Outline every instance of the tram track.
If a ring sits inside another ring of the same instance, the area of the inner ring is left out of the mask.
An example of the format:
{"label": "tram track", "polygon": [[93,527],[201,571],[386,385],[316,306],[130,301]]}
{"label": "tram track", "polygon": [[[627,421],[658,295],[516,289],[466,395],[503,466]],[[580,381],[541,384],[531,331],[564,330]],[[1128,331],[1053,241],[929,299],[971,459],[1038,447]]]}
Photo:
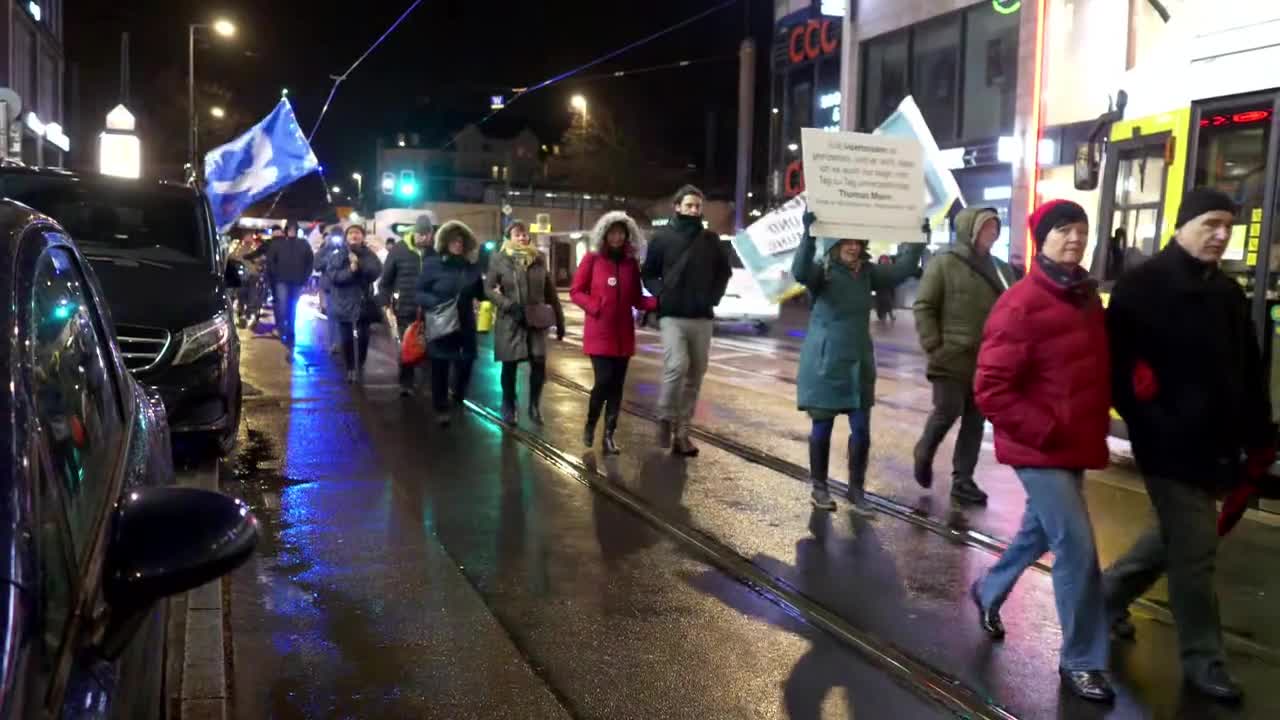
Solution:
{"label": "tram track", "polygon": [[672,521],[640,497],[610,479],[603,469],[593,463],[565,452],[540,436],[521,427],[504,422],[498,409],[467,399],[463,404],[470,412],[499,427],[561,473],[616,502],[656,529],[697,554],[719,570],[794,616],[823,631],[857,652],[911,691],[925,696],[958,717],[980,720],[1017,720],[1015,716],[990,697],[966,685],[958,678],[921,661],[871,633],[858,629],[821,603],[813,599],[785,579],[767,571],[709,532],[690,524]]}
{"label": "tram track", "polygon": [[[961,544],[998,557],[1008,548],[1008,540],[972,529],[952,527],[931,517],[925,512],[868,490],[867,497],[879,512],[929,531],[953,543]],[[697,439],[748,462],[764,467],[806,484],[810,482],[807,468],[774,454],[759,449],[698,425],[690,425],[690,434]],[[1223,628],[1224,641],[1229,649],[1249,655],[1280,666],[1280,650],[1258,642],[1229,628]],[[1169,626],[1176,626],[1171,610],[1165,602],[1143,597],[1133,603],[1137,614]],[[590,388],[548,369],[547,381],[580,394],[590,395]],[[652,423],[660,421],[656,413],[630,400],[623,400],[623,409],[626,413]],[[830,477],[828,482],[834,492],[847,497],[848,484]],[[1038,559],[1032,569],[1050,575],[1053,566]]]}

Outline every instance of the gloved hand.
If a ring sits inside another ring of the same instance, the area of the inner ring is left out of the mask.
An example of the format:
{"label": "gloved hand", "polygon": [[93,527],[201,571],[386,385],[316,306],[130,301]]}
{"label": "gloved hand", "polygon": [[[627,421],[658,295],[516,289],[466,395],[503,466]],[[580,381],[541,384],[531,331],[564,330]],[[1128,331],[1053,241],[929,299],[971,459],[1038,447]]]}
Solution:
{"label": "gloved hand", "polygon": [[1139,360],[1135,362],[1132,374],[1132,382],[1135,399],[1143,403],[1153,401],[1159,390],[1158,383],[1153,369],[1150,364],[1143,360]]}
{"label": "gloved hand", "polygon": [[1223,501],[1223,508],[1219,515],[1217,522],[1217,532],[1219,537],[1224,537],[1232,530],[1243,516],[1251,499],[1258,489],[1252,482],[1245,482],[1229,494]]}
{"label": "gloved hand", "polygon": [[807,232],[812,225],[817,222],[817,218],[816,214],[809,210],[806,210],[802,217],[803,224],[806,231]]}
{"label": "gloved hand", "polygon": [[556,340],[562,342],[564,339],[566,332],[564,326],[559,326],[561,327],[557,327]]}
{"label": "gloved hand", "polygon": [[1275,461],[1277,456],[1277,451],[1275,447],[1264,447],[1246,451],[1245,475],[1248,481],[1253,484],[1260,484]]}

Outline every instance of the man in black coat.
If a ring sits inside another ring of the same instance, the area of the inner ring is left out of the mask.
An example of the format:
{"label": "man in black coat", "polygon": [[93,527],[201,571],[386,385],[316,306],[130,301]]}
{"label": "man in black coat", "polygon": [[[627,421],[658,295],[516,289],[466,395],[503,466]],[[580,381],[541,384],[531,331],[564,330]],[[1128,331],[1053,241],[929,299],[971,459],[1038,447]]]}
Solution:
{"label": "man in black coat", "polygon": [[1188,684],[1205,694],[1224,701],[1237,701],[1243,692],[1226,670],[1213,574],[1218,541],[1215,497],[1250,478],[1262,478],[1275,458],[1276,432],[1257,338],[1252,325],[1249,302],[1239,285],[1218,267],[1230,238],[1237,207],[1229,197],[1213,189],[1196,189],[1185,195],[1177,216],[1175,237],[1158,255],[1120,277],[1109,302],[1108,327],[1112,356],[1114,404],[1127,424],[1135,458],[1141,470],[1159,522],[1104,573],[1104,585],[1116,635],[1126,637],[1135,632],[1127,620],[1127,608],[1163,574],[1168,574],[1170,602],[1177,626],[1182,664]]}
{"label": "man in black coat", "polygon": [[[418,307],[416,300],[417,284],[426,257],[434,255],[435,225],[433,218],[426,213],[417,217],[411,240],[394,243],[385,260],[379,286],[384,304],[390,306],[395,314],[398,333],[401,339],[409,326],[416,318]],[[414,367],[401,364],[399,370],[399,379],[402,397],[412,395],[414,383]]]}
{"label": "man in black coat", "polygon": [[658,229],[650,242],[642,269],[642,279],[649,292],[658,298],[658,313],[664,349],[664,376],[659,402],[660,417],[658,443],[662,447],[671,447],[673,454],[695,456],[699,449],[688,440],[689,425],[708,364],[715,309],[725,293],[733,269],[717,234],[705,228],[703,222],[704,193],[691,185],[680,188],[674,197],[675,213],[669,225]]}
{"label": "man in black coat", "polygon": [[296,306],[303,290],[310,278],[314,267],[314,255],[309,243],[298,234],[296,223],[290,221],[283,232],[276,230],[266,252],[267,271],[273,285],[274,311],[278,333],[283,344],[289,348],[293,347],[296,339],[295,326]]}

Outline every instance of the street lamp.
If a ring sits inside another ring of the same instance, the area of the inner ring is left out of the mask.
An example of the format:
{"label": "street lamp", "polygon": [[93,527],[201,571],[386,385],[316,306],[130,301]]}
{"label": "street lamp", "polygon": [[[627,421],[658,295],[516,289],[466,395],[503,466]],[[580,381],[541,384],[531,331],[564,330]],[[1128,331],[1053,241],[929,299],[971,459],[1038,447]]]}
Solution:
{"label": "street lamp", "polygon": [[353,180],[357,183],[357,196],[362,195],[362,184],[363,178],[361,174],[357,172],[351,174]]}
{"label": "street lamp", "polygon": [[189,115],[189,151],[192,170],[197,178],[199,174],[197,154],[198,154],[197,115],[195,107],[195,34],[197,29],[212,28],[215,33],[223,37],[232,37],[236,31],[235,25],[227,19],[217,19],[211,24],[189,24],[189,44],[188,93]]}
{"label": "street lamp", "polygon": [[584,133],[587,126],[588,118],[588,105],[587,100],[582,94],[576,94],[571,99],[571,107],[576,111],[582,114],[583,125]]}
{"label": "street lamp", "polygon": [[214,106],[210,108],[210,114],[213,118],[217,119],[221,119],[225,117],[225,113],[224,109],[218,106]]}
{"label": "street lamp", "polygon": [[336,195],[340,195],[342,191],[340,186],[335,185],[331,188],[332,194]]}

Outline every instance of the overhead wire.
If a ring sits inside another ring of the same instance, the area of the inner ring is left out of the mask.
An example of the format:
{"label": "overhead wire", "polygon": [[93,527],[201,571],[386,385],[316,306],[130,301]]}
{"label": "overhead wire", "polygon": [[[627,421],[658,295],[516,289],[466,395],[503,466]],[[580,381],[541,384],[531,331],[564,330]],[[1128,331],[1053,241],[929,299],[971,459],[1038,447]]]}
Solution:
{"label": "overhead wire", "polygon": [[[391,35],[394,30],[425,0],[413,0],[407,8],[369,47],[366,51],[357,58],[347,70],[339,75],[331,76],[333,83],[326,99],[307,138],[309,145],[315,137],[341,83],[347,79],[372,53],[377,47]],[[319,164],[318,171],[322,181],[327,203],[332,207],[333,203],[332,195],[323,170],[323,164]],[[277,194],[267,214],[269,218],[287,187]]]}
{"label": "overhead wire", "polygon": [[[724,1],[662,30],[656,32],[572,69],[517,92],[503,107],[493,110],[474,124],[478,127],[524,96],[560,82],[677,30],[737,3],[741,0],[724,0]],[[446,149],[453,145],[460,133],[454,135],[440,149]]]}

